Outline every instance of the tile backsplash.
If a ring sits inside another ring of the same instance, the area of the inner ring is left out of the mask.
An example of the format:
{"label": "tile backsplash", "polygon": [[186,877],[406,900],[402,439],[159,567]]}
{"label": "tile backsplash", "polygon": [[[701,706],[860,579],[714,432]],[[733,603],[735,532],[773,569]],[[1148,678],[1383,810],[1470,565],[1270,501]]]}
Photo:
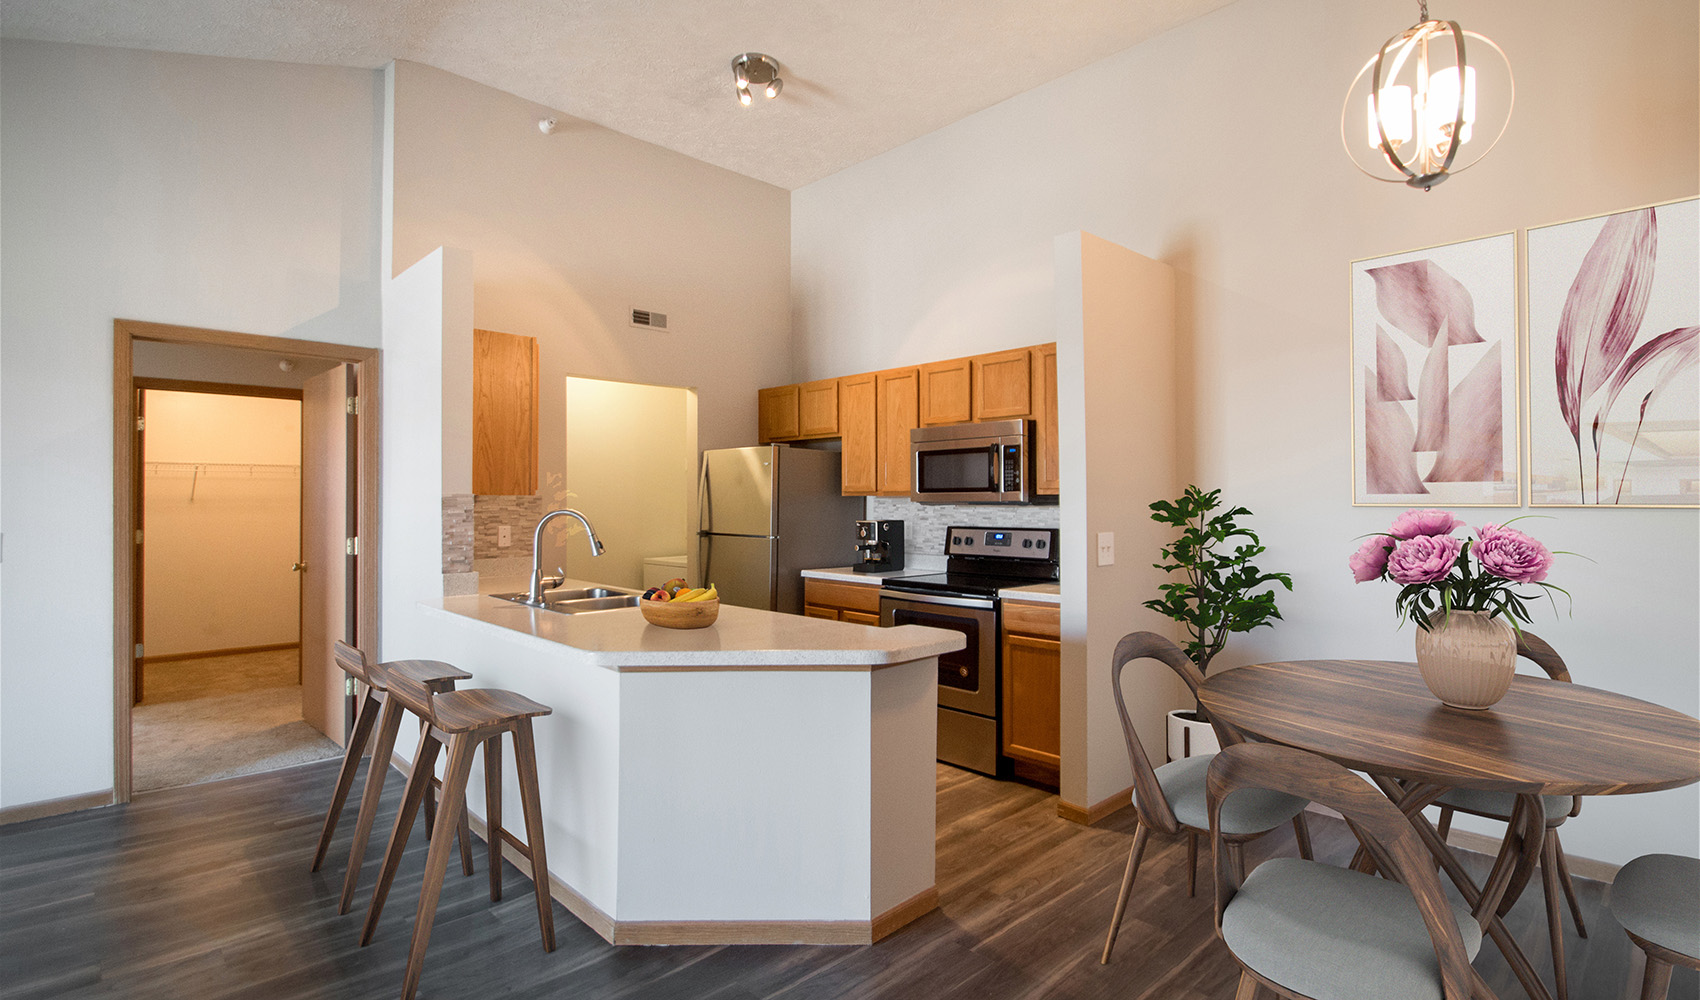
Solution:
{"label": "tile backsplash", "polygon": [[905,498],[868,497],[865,515],[870,519],[904,521],[905,551],[911,556],[943,557],[947,531],[950,526],[1060,528],[1060,509],[1057,505],[1010,506],[917,504]]}

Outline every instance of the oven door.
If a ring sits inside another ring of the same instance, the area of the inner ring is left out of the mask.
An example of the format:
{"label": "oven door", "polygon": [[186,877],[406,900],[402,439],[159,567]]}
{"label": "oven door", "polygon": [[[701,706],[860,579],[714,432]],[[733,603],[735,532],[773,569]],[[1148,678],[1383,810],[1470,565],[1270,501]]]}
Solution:
{"label": "oven door", "polygon": [[998,709],[997,645],[997,614],[994,601],[936,595],[896,594],[885,588],[880,598],[881,626],[913,624],[957,631],[965,636],[966,644],[963,649],[940,655],[938,659],[939,706],[995,719]]}

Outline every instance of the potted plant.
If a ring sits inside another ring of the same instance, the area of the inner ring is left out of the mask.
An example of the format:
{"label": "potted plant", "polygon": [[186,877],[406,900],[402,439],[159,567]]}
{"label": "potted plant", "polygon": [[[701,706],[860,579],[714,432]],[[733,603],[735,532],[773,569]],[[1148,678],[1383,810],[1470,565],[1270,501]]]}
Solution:
{"label": "potted plant", "polygon": [[[1144,606],[1183,624],[1188,635],[1185,651],[1204,674],[1213,658],[1224,648],[1230,633],[1251,631],[1281,618],[1272,589],[1259,591],[1264,585],[1279,584],[1291,592],[1292,582],[1286,573],[1265,573],[1251,561],[1266,550],[1255,533],[1235,520],[1252,512],[1241,506],[1216,514],[1221,505],[1219,488],[1207,493],[1190,484],[1178,500],[1151,503],[1152,520],[1181,529],[1180,537],[1160,551],[1164,561],[1154,566],[1182,577],[1160,587],[1164,597],[1144,602]],[[1169,712],[1169,755],[1172,760],[1220,749],[1201,704],[1192,709]]]}
{"label": "potted plant", "polygon": [[1394,602],[1401,625],[1407,618],[1417,621],[1416,653],[1419,669],[1428,688],[1445,704],[1463,709],[1485,709],[1499,700],[1508,689],[1515,670],[1517,623],[1530,623],[1526,601],[1540,595],[1517,593],[1516,585],[1532,585],[1569,594],[1544,580],[1554,556],[1541,542],[1507,525],[1488,524],[1476,529],[1475,537],[1460,539],[1453,534],[1465,523],[1443,510],[1409,510],[1395,519],[1387,534],[1371,535],[1348,560],[1357,583],[1384,578],[1403,585]]}

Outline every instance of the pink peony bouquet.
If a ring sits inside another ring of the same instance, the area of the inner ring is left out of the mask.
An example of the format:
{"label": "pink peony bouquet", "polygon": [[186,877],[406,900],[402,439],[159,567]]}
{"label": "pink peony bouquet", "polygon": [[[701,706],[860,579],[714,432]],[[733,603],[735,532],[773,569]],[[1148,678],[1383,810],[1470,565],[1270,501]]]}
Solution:
{"label": "pink peony bouquet", "polygon": [[1516,593],[1516,585],[1534,585],[1564,593],[1562,589],[1544,581],[1554,556],[1539,540],[1506,525],[1488,524],[1476,529],[1474,538],[1459,538],[1453,533],[1466,525],[1449,512],[1438,510],[1409,510],[1396,518],[1386,534],[1370,535],[1348,561],[1356,583],[1385,578],[1403,586],[1395,601],[1401,620],[1413,616],[1422,628],[1429,629],[1429,616],[1439,610],[1442,618],[1453,610],[1485,612],[1491,617],[1505,615],[1515,622],[1530,623],[1526,601],[1536,595]]}

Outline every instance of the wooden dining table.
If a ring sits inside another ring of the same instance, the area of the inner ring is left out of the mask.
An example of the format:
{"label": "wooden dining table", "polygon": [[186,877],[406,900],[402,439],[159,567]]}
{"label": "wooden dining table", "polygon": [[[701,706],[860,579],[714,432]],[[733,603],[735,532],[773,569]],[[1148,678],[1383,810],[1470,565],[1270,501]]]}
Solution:
{"label": "wooden dining table", "polygon": [[[1310,751],[1365,773],[1398,805],[1506,958],[1515,976],[1533,1000],[1551,1000],[1551,995],[1501,920],[1503,907],[1527,879],[1539,857],[1545,826],[1540,795],[1611,795],[1657,791],[1700,782],[1700,720],[1657,704],[1581,685],[1518,674],[1504,698],[1487,710],[1465,710],[1444,705],[1426,688],[1415,663],[1359,660],[1307,660],[1265,663],[1223,671],[1207,678],[1198,695],[1207,713],[1250,737]],[[1519,797],[1505,839],[1485,883],[1477,886],[1421,810],[1453,787],[1508,792]]]}

